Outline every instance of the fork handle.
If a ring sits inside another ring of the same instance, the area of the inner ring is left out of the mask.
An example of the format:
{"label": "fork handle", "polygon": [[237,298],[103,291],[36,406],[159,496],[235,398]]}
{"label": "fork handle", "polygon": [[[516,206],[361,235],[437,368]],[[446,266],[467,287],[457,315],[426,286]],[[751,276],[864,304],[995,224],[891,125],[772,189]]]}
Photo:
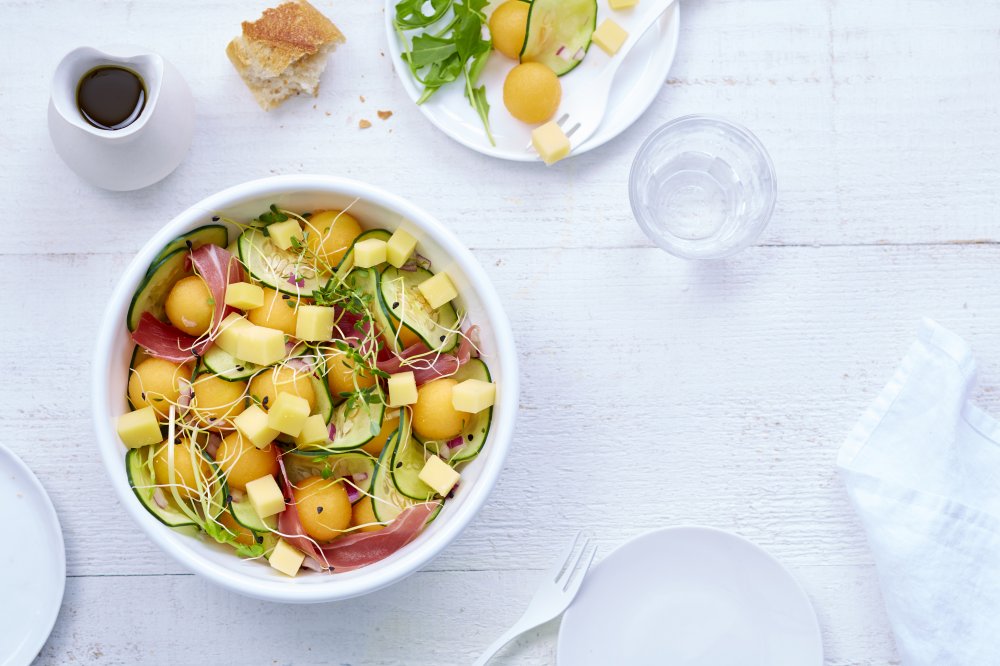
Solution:
{"label": "fork handle", "polygon": [[514,639],[534,627],[525,624],[519,621],[490,645],[484,651],[472,666],[485,666],[490,660],[494,656],[506,645]]}

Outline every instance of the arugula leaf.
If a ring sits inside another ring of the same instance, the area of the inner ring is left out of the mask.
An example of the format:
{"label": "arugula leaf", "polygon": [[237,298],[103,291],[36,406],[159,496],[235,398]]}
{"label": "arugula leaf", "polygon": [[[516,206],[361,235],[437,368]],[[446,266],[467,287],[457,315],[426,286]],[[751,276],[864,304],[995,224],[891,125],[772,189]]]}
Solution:
{"label": "arugula leaf", "polygon": [[412,69],[418,70],[433,64],[445,61],[458,53],[457,45],[451,40],[425,34],[413,38],[412,48],[405,56]]}
{"label": "arugula leaf", "polygon": [[435,23],[442,18],[452,6],[454,0],[430,0],[432,11],[431,15],[425,15],[423,9],[428,0],[403,0],[396,5],[395,24],[398,29],[408,30],[412,29],[425,28]]}

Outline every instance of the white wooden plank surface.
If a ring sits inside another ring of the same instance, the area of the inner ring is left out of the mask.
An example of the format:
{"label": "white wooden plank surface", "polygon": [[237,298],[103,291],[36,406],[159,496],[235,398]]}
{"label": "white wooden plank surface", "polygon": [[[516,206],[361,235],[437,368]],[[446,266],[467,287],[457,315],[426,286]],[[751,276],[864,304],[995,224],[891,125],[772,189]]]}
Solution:
{"label": "white wooden plank surface", "polygon": [[[898,664],[867,547],[834,469],[835,451],[850,425],[888,376],[922,315],[934,316],[970,339],[982,360],[982,405],[1000,410],[1000,296],[993,276],[1000,259],[997,180],[1000,151],[1000,5],[984,1],[684,0],[680,50],[668,81],[651,110],[616,142],[552,169],[491,161],[452,143],[432,129],[407,99],[384,55],[381,0],[317,1],[349,37],[331,61],[319,99],[297,99],[269,115],[257,110],[222,52],[225,42],[266,3],[0,0],[9,55],[0,61],[0,198],[7,203],[0,249],[0,362],[11,384],[0,405],[0,441],[20,454],[46,484],[64,524],[70,578],[60,620],[38,663],[152,664],[171,663],[464,664],[520,614],[540,570],[576,529],[589,526],[599,537],[602,555],[645,528],[702,522],[738,531],[789,564],[817,605],[829,665]],[[90,435],[88,385],[93,334],[110,289],[133,252],[168,218],[220,187],[271,173],[343,174],[389,187],[437,213],[471,246],[493,278],[513,320],[522,361],[524,390],[516,445],[490,503],[457,543],[421,573],[379,594],[337,605],[292,609],[245,600],[189,575],[134,531],[109,490]],[[92,189],[64,167],[49,144],[43,119],[49,75],[63,53],[76,44],[140,43],[163,53],[183,71],[199,103],[199,126],[190,156],[172,177],[139,193],[115,194]],[[721,114],[750,125],[768,146],[779,171],[780,197],[774,220],[758,246],[724,263],[691,266],[652,250],[631,219],[624,182],[630,160],[642,138],[666,119],[694,111]],[[557,624],[550,624],[503,653],[500,663],[553,663]],[[387,122],[375,118],[379,108],[395,112]]]}

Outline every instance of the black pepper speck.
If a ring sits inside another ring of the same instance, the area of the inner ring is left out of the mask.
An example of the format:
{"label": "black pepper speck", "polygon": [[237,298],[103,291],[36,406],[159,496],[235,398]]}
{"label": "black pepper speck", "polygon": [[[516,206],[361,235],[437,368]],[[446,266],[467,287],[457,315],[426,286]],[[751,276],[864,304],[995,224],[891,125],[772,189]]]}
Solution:
{"label": "black pepper speck", "polygon": [[321,506],[317,506],[316,508],[316,512],[317,514],[321,514],[323,512],[324,508]]}
{"label": "black pepper speck", "polygon": [[392,304],[392,308],[394,309],[397,309],[399,306],[399,302],[395,302]]}

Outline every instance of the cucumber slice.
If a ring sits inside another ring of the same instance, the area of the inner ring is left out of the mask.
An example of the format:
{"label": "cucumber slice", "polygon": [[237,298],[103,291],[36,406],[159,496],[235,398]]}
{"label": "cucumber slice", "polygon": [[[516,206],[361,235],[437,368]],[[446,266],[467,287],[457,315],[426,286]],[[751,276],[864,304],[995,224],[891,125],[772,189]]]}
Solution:
{"label": "cucumber slice", "polygon": [[125,460],[128,481],[140,503],[155,517],[164,524],[173,528],[190,528],[197,529],[198,524],[178,508],[169,492],[161,490],[161,499],[166,506],[162,507],[154,500],[155,483],[152,465],[154,446],[149,446],[136,449],[131,449],[127,452]]}
{"label": "cucumber slice", "polygon": [[336,273],[337,278],[342,279],[354,269],[354,246],[363,240],[372,239],[387,241],[391,238],[391,233],[383,229],[375,229],[366,231],[357,236],[353,242],[350,248],[341,261],[337,268]]}
{"label": "cucumber slice", "polygon": [[401,494],[409,498],[420,501],[426,501],[432,499],[436,493],[432,488],[419,479],[419,475],[426,461],[427,456],[423,446],[411,436],[409,425],[410,417],[401,417],[400,428],[394,442],[391,460],[390,473],[394,485]]}
{"label": "cucumber slice", "polygon": [[313,387],[316,400],[316,413],[321,414],[328,425],[331,421],[334,414],[334,405],[327,381],[316,373],[312,373],[310,377]]}
{"label": "cucumber slice", "polygon": [[[279,292],[310,297],[314,291],[326,282],[326,278],[312,274],[312,268],[295,252],[282,250],[273,244],[260,228],[250,227],[237,239],[240,259],[251,275],[259,282]],[[301,279],[299,287],[289,281],[292,273]],[[300,270],[309,273],[305,276],[298,274]]]}
{"label": "cucumber slice", "polygon": [[212,224],[199,227],[178,237],[166,245],[151,263],[151,269],[147,272],[147,276],[151,271],[153,266],[168,255],[179,249],[189,248],[193,250],[205,245],[212,244],[222,247],[226,247],[228,243],[228,230],[224,225]]}
{"label": "cucumber slice", "polygon": [[[402,410],[400,426],[380,455],[370,491],[372,495],[371,500],[374,514],[379,522],[387,523],[393,520],[405,509],[421,502],[407,497],[400,492],[392,481],[391,466],[392,455],[399,437],[400,432],[405,432],[409,427],[407,410]],[[445,502],[441,499],[439,508],[427,522],[436,518]]]}
{"label": "cucumber slice", "polygon": [[360,448],[374,437],[380,431],[385,414],[385,404],[380,393],[378,393],[379,401],[371,405],[357,400],[353,406],[349,407],[350,400],[332,408],[332,422],[335,427],[335,437],[323,444],[304,448],[296,449],[297,453],[317,452],[335,453],[352,451]]}
{"label": "cucumber slice", "polygon": [[367,269],[356,269],[347,276],[347,285],[361,294],[371,297],[369,310],[372,315],[375,324],[381,333],[384,341],[392,351],[401,351],[402,347],[398,342],[394,333],[395,327],[390,320],[382,304],[379,294],[379,272],[374,268]]}
{"label": "cucumber slice", "polygon": [[[141,346],[136,345],[131,356],[128,375],[126,378],[126,384],[131,378],[132,372],[136,367],[138,365],[150,357]],[[129,407],[133,410],[135,409],[135,405],[133,404],[126,389],[126,396]]]}
{"label": "cucumber slice", "polygon": [[[474,459],[481,451],[489,434],[492,418],[493,406],[474,415],[467,424],[461,435],[463,442],[461,447],[450,452],[447,462],[452,465]],[[492,381],[488,366],[479,359],[471,359],[468,363],[462,366],[452,378],[459,382],[469,379],[477,379],[488,382]],[[425,448],[433,453],[438,454],[441,449],[442,442],[434,440],[422,440],[414,434],[416,439],[422,443]]]}
{"label": "cucumber slice", "polygon": [[582,60],[575,59],[575,55],[582,50],[585,54],[589,48],[596,25],[598,7],[596,0],[533,0],[529,10],[525,40],[520,57],[520,62],[539,62],[549,67],[559,76],[563,76],[577,67]]}
{"label": "cucumber slice", "polygon": [[391,266],[385,269],[379,277],[379,297],[383,308],[391,323],[390,336],[400,321],[402,325],[417,335],[431,351],[442,352],[449,351],[457,346],[459,319],[453,303],[447,303],[435,310],[430,307],[417,288],[420,284],[434,275],[430,271],[420,268],[413,271],[403,271]]}
{"label": "cucumber slice", "polygon": [[252,363],[239,360],[216,345],[212,345],[205,353],[202,358],[204,369],[216,375],[220,378],[230,382],[247,380],[259,371],[263,367]]}
{"label": "cucumber slice", "polygon": [[257,534],[263,534],[272,532],[277,529],[277,515],[271,516],[265,519],[261,518],[247,498],[239,502],[234,501],[230,503],[230,512],[235,521],[239,524]]}
{"label": "cucumber slice", "polygon": [[166,320],[165,304],[166,298],[170,290],[178,280],[192,273],[187,263],[187,248],[179,248],[163,258],[150,268],[134,295],[130,304],[127,316],[127,324],[130,331],[134,331],[138,324],[141,315],[145,312],[149,312],[162,321]]}

